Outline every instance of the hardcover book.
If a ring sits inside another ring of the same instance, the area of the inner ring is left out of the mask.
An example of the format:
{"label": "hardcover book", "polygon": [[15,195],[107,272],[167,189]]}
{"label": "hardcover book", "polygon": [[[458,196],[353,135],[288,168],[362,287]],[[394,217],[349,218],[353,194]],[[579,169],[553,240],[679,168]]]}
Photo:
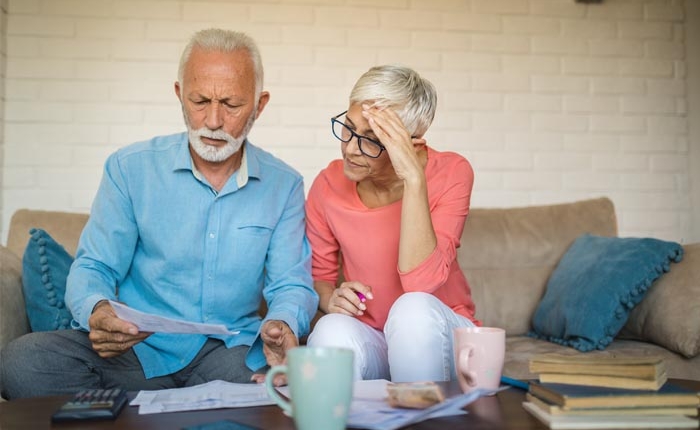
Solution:
{"label": "hardcover book", "polygon": [[569,355],[552,353],[534,356],[529,362],[529,369],[532,373],[543,374],[560,374],[593,375],[621,377],[650,380],[656,380],[666,377],[666,367],[662,358],[655,356],[632,357],[626,356],[579,355]]}
{"label": "hardcover book", "polygon": [[644,379],[629,377],[602,375],[565,373],[541,373],[539,376],[539,381],[545,383],[558,383],[582,385],[588,385],[619,388],[643,390],[657,390],[666,383],[667,379],[666,372],[654,379]]}
{"label": "hardcover book", "polygon": [[583,408],[572,408],[559,406],[548,402],[529,393],[526,393],[526,401],[541,409],[542,411],[551,415],[580,415],[584,416],[593,415],[684,415],[694,417],[698,415],[698,408],[691,406],[653,406],[631,407],[625,407]]}
{"label": "hardcover book", "polygon": [[550,414],[546,412],[529,402],[524,402],[523,406],[526,410],[543,423],[552,429],[614,429],[651,428],[698,428],[698,419],[680,415],[605,415],[601,414],[595,415],[560,415]]}
{"label": "hardcover book", "polygon": [[695,391],[667,382],[658,390],[634,390],[618,388],[553,383],[531,382],[529,386],[530,393],[555,405],[572,408],[594,408],[666,406],[691,406],[697,408],[700,403],[700,398]]}

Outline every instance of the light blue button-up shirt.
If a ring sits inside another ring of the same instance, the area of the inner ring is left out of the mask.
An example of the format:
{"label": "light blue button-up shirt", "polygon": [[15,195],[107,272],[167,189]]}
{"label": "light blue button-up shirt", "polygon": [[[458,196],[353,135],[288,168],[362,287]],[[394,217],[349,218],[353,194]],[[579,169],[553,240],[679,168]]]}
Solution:
{"label": "light blue button-up shirt", "polygon": [[[75,328],[89,329],[88,320],[97,301],[107,299],[118,300],[137,310],[183,320],[224,325],[241,334],[229,336],[210,336],[223,340],[227,346],[252,345],[245,363],[253,371],[266,365],[259,333],[262,324],[258,311],[261,300],[267,300],[268,310],[265,320],[284,320],[298,337],[305,335],[318,304],[310,273],[310,248],[304,234],[304,181],[299,173],[270,154],[246,141],[243,164],[218,193],[193,168],[186,132],[134,144],[119,150],[108,158],[101,183],[93,204],[89,220],[81,236],[76,257],[67,280],[66,302],[73,315]],[[147,378],[170,374],[184,368],[197,354],[208,338],[202,335],[156,333],[134,347]]]}

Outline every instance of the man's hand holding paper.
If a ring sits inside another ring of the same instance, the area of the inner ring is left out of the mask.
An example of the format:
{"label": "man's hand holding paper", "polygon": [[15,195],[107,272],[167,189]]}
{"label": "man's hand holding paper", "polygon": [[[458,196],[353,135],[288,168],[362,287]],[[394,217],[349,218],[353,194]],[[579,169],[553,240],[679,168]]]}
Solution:
{"label": "man's hand holding paper", "polygon": [[98,303],[94,308],[92,314],[89,319],[90,331],[89,336],[93,349],[103,358],[110,358],[118,356],[126,352],[136,344],[148,337],[152,333],[140,331],[133,323],[119,318],[110,304],[111,302],[105,300]]}

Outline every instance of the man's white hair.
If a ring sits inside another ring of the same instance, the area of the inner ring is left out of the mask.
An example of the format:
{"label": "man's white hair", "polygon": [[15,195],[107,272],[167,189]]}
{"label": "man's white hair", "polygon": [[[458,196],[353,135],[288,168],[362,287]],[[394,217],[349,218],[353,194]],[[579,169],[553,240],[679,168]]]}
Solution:
{"label": "man's white hair", "polygon": [[187,63],[195,46],[206,51],[229,52],[233,52],[237,50],[246,50],[249,54],[253,62],[255,77],[255,99],[258,100],[263,88],[264,72],[260,53],[256,43],[252,38],[242,32],[213,28],[200,31],[194,34],[184,49],[180,59],[178,74],[178,81],[183,84],[184,70]]}

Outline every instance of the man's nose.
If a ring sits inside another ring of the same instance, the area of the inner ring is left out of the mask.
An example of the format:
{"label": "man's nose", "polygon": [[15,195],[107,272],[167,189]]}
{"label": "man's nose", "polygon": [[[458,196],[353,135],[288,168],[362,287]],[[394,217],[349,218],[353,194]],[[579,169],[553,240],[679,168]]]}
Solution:
{"label": "man's nose", "polygon": [[207,108],[206,115],[205,124],[209,130],[215,130],[221,128],[223,124],[223,110],[220,104],[215,102],[211,102]]}

